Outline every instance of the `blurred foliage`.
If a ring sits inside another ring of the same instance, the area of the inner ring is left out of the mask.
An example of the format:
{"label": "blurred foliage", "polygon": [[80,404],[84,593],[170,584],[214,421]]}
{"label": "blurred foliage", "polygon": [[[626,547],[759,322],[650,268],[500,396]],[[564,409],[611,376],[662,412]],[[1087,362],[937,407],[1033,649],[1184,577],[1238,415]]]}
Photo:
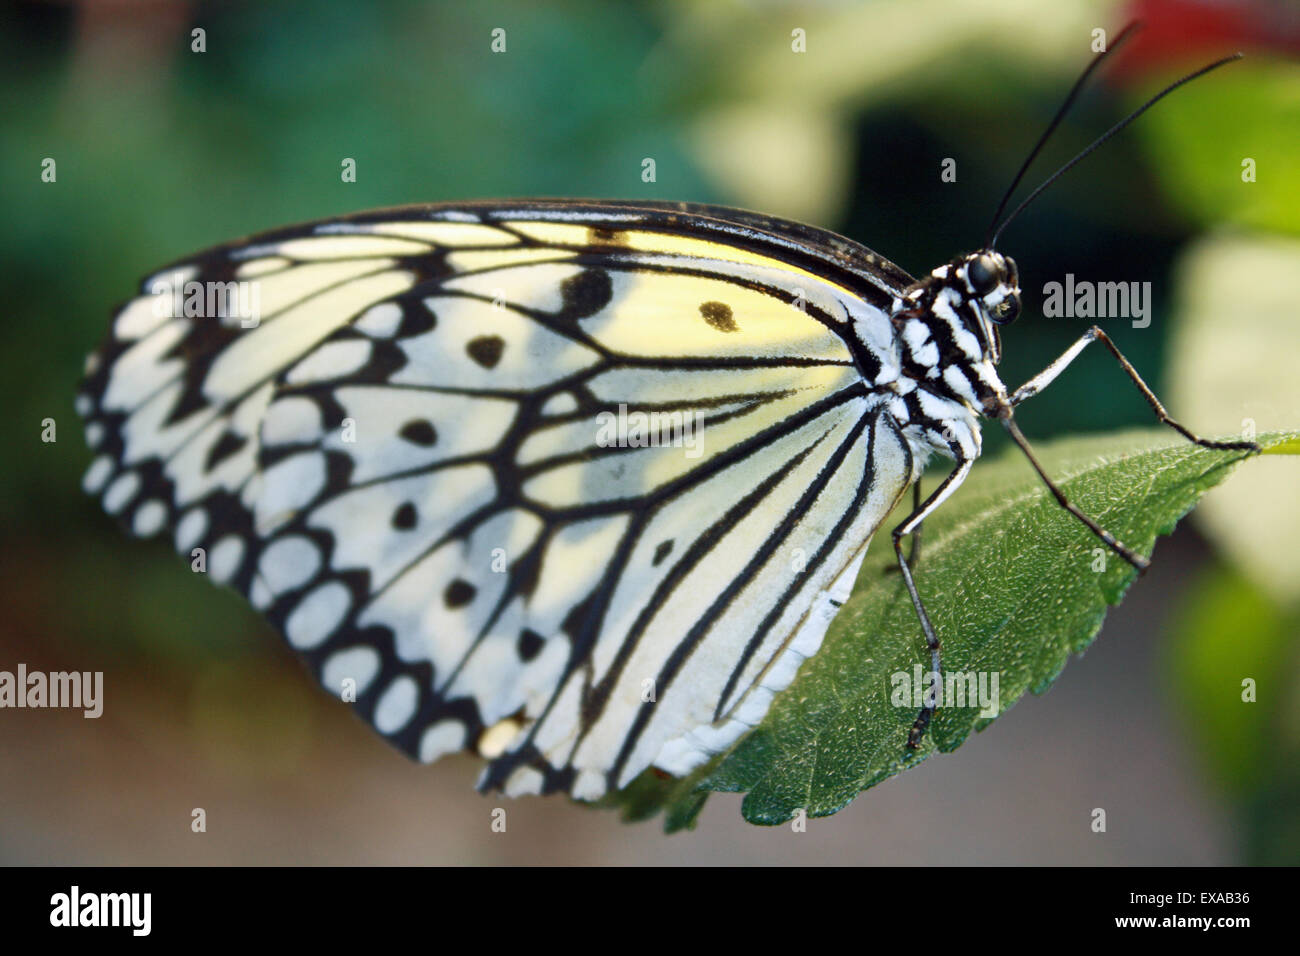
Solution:
{"label": "blurred foliage", "polygon": [[[1282,236],[1222,232],[1192,243],[1180,257],[1176,273],[1180,320],[1171,337],[1172,373],[1167,400],[1181,418],[1212,434],[1253,429],[1260,433],[1300,421],[1300,381],[1294,365],[1298,327],[1295,303],[1295,277],[1300,274],[1300,239]],[[1295,561],[1300,533],[1300,504],[1295,477],[1277,462],[1262,463],[1206,502],[1197,519],[1230,561],[1285,607],[1300,608],[1300,562]]]}
{"label": "blurred foliage", "polygon": [[1225,223],[1291,235],[1300,235],[1300,99],[1300,72],[1294,63],[1266,62],[1233,64],[1212,82],[1193,84],[1158,110],[1140,127],[1154,164],[1163,171],[1160,183],[1166,201],[1196,223],[1207,226]]}
{"label": "blurred foliage", "polygon": [[1300,821],[1295,810],[1300,803],[1300,650],[1295,639],[1300,630],[1300,614],[1285,611],[1250,579],[1223,566],[1206,566],[1188,592],[1193,596],[1170,628],[1176,639],[1167,649],[1168,692],[1179,719],[1187,723],[1190,737],[1218,790],[1218,797],[1235,809],[1247,863],[1295,866],[1300,860]]}
{"label": "blurred foliage", "polygon": [[[0,476],[0,520],[5,534],[4,627],[22,639],[72,647],[88,641],[136,656],[147,671],[200,656],[269,655],[270,631],[241,601],[188,575],[163,544],[128,541],[78,488],[88,457],[71,402],[83,357],[103,335],[110,311],[148,270],[206,245],[270,227],[379,205],[490,196],[593,196],[729,202],[810,218],[863,242],[916,274],[979,242],[998,195],[1088,56],[1089,30],[1123,20],[1114,6],[1087,0],[1062,0],[1048,17],[1032,0],[906,0],[808,5],[721,2],[536,4],[515,0],[484,4],[286,0],[279,3],[6,4],[7,29],[0,36],[0,104],[6,117],[0,171],[7,228],[0,237],[0,278],[9,347],[0,354],[4,401],[21,438]],[[1157,390],[1166,382],[1165,357],[1181,319],[1171,273],[1189,239],[1223,221],[1257,232],[1296,230],[1296,62],[1253,48],[1248,60],[1180,92],[1051,190],[1006,233],[1003,249],[1018,259],[1025,284],[1026,316],[1005,334],[1004,378],[1013,385],[1035,373],[1080,333],[1088,322],[1036,315],[1042,283],[1064,278],[1152,281],[1157,305],[1151,328],[1107,327]],[[1149,413],[1105,355],[1085,355],[1021,416],[1030,436],[1146,424]],[[1188,63],[1163,60],[1158,75],[1115,74],[1083,98],[1029,178],[1032,185],[1149,94],[1169,74],[1227,51],[1215,49]],[[1240,183],[1242,156],[1258,159],[1258,182]],[[358,159],[358,182],[340,182],[342,157]],[[940,162],[958,159],[958,182],[939,183]],[[60,441],[40,443],[41,420],[56,419]],[[641,182],[641,158],[656,158],[658,182]],[[44,157],[57,160],[57,184],[39,180]],[[791,52],[792,28],[806,30],[808,54]],[[507,29],[507,53],[489,50],[494,27]],[[189,51],[193,27],[206,29],[206,53]],[[1247,382],[1255,399],[1278,383]]]}

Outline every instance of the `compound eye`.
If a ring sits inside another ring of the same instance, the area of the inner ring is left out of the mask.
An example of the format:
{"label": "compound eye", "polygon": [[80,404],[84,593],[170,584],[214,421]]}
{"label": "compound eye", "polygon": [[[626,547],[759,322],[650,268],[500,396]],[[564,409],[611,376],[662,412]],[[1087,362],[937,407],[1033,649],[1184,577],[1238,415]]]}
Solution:
{"label": "compound eye", "polygon": [[1020,312],[1020,300],[1018,295],[1012,294],[1005,298],[990,310],[990,318],[996,325],[1005,325],[1015,320]]}
{"label": "compound eye", "polygon": [[966,272],[967,278],[975,293],[980,296],[984,296],[995,289],[1001,280],[1001,272],[995,260],[987,254],[983,254],[974,258],[968,263]]}

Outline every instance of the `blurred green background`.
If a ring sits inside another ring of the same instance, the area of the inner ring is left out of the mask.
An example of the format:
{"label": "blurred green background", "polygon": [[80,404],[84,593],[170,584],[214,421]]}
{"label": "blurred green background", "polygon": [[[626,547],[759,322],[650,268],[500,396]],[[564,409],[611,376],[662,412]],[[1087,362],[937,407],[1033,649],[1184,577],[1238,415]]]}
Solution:
{"label": "blurred green background", "polygon": [[[509,803],[509,832],[491,833],[489,811],[503,799],[473,794],[473,760],[413,766],[317,689],[280,641],[238,597],[190,574],[164,543],[129,539],[78,488],[88,456],[71,402],[82,361],[141,274],[203,246],[276,226],[388,204],[509,196],[657,198],[727,203],[812,222],[859,240],[916,275],[979,243],[1001,192],[1091,52],[1093,34],[1140,14],[1149,24],[1077,107],[1026,181],[1031,186],[1179,72],[1240,48],[1249,58],[1178,93],[1047,192],[1001,239],[1025,284],[1025,316],[1004,334],[1003,379],[1014,385],[1043,367],[1090,323],[1039,314],[1043,283],[1065,279],[1152,282],[1155,310],[1149,328],[1102,323],[1179,417],[1206,434],[1300,425],[1294,280],[1300,269],[1300,22],[1294,3],[1163,0],[1134,3],[908,0],[856,3],[316,3],[5,3],[1,53],[4,347],[0,375],[13,438],[0,479],[4,572],[0,577],[0,668],[104,670],[106,714],[96,722],[62,711],[0,711],[0,862],[567,862],[1193,863],[1300,862],[1300,572],[1296,481],[1276,459],[1245,468],[1157,551],[1155,566],[1049,697],[1025,701],[959,752],[903,775],[801,835],[745,826],[732,795],[714,795],[695,834],[672,837],[552,798]],[[1149,410],[1101,352],[1085,356],[1021,415],[1030,438],[1149,424]],[[1285,674],[1286,698],[1241,703],[1242,675]],[[1111,831],[1090,833],[1091,808],[1107,807]],[[207,809],[208,833],[190,833],[191,808]],[[356,159],[357,182],[341,182],[341,161]],[[940,181],[944,159],[956,159],[957,182]],[[45,418],[56,420],[57,442],[40,441]],[[45,158],[56,160],[57,181],[41,181]],[[655,159],[656,182],[641,179],[645,157]]]}

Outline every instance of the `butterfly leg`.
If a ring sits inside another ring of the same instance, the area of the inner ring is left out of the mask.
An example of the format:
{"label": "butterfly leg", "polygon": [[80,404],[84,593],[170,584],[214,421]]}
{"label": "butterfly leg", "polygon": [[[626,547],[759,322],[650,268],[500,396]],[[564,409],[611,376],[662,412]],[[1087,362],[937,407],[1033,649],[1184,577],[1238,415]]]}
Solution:
{"label": "butterfly leg", "polygon": [[1008,407],[1000,417],[1005,428],[1016,443],[1060,506],[1066,510],[1081,522],[1098,538],[1117,554],[1141,573],[1145,572],[1149,566],[1149,561],[1126,546],[1071,502],[1051,479],[1036,458],[1025,437],[1016,424]]}
{"label": "butterfly leg", "polygon": [[1039,392],[1053,381],[1092,341],[1100,341],[1106,346],[1153,409],[1161,422],[1173,428],[1193,443],[1209,448],[1259,451],[1258,446],[1251,442],[1219,442],[1202,439],[1170,417],[1158,399],[1133,366],[1099,327],[1093,326],[1045,369],[1013,392],[1007,403],[1000,411],[999,416],[1004,426],[1058,502],[1119,556],[1141,572],[1147,569],[1149,561],[1128,548],[1070,502],[1048,476],[1035,457],[1025,437],[1012,418],[1012,408]]}
{"label": "butterfly leg", "polygon": [[1153,392],[1105,332],[1097,326],[1093,326],[1070,347],[1042,371],[1018,388],[1009,398],[1009,404],[1013,407],[1038,393],[1049,384],[1093,341],[1099,341],[1106,346],[1154,411],[1160,421],[1178,432],[1190,441],[1202,447],[1218,449],[1259,451],[1259,446],[1252,442],[1218,442],[1200,438],[1171,417]]}
{"label": "butterfly leg", "polygon": [[[923,525],[918,522],[911,534],[907,558],[909,565],[914,567],[917,563],[919,558]],[[913,484],[913,512],[920,508],[922,499],[921,492],[921,481],[919,477]],[[895,565],[886,568],[886,573],[899,573],[899,567]]]}
{"label": "butterfly leg", "polygon": [[[940,642],[929,618],[914,582],[908,558],[904,556],[901,542],[904,535],[915,534],[919,529],[925,517],[936,509],[965,480],[973,464],[973,459],[959,459],[957,466],[925,501],[916,505],[909,517],[892,531],[892,539],[900,571],[921,625],[931,657],[931,669],[934,674],[940,674]],[[907,744],[908,749],[916,749],[928,726],[936,708],[936,700],[928,696],[909,733]]]}

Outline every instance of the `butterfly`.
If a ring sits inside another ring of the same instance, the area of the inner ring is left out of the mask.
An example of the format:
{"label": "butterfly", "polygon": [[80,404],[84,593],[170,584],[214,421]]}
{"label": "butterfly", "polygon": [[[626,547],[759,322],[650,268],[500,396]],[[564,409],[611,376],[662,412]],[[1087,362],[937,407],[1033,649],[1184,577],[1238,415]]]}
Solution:
{"label": "butterfly", "polygon": [[[940,646],[901,543],[962,483],[981,451],[981,419],[1001,421],[1063,505],[1138,568],[1146,563],[1068,502],[1038,465],[1014,422],[1013,408],[1051,382],[1090,341],[1105,343],[1165,421],[1204,444],[1172,420],[1102,330],[1093,328],[1042,373],[1013,391],[999,380],[1000,329],[1021,311],[1018,266],[993,246],[1014,211],[978,251],[957,256],[918,279],[860,244],[820,229],[735,209],[689,203],[525,200],[413,206],[368,212],[277,230],[187,257],[151,275],[115,316],[106,342],[90,357],[77,403],[94,456],[83,484],[137,536],[164,534],[214,580],[239,590],[284,636],[329,691],[344,698],[387,739],[422,762],[465,749],[487,761],[480,786],[512,794],[562,791],[588,801],[625,786],[648,767],[681,776],[725,751],[757,724],[819,644],[852,588],[869,542],[911,487],[914,508],[891,538],[937,674]],[[948,477],[922,500],[919,477],[934,454],[954,461]],[[903,746],[917,747],[935,707],[926,704]]]}

